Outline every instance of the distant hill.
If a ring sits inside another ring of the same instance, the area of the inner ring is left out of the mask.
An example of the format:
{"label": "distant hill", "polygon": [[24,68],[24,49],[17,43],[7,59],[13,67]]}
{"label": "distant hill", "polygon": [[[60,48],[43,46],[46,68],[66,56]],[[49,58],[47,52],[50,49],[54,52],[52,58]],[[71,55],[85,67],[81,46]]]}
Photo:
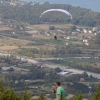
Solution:
{"label": "distant hill", "polygon": [[92,11],[100,12],[100,0],[22,0],[24,1],[28,1],[29,2],[30,1],[43,3],[47,1],[54,4],[54,3],[59,4],[70,4],[74,6],[79,6],[83,8],[86,8],[94,10]]}
{"label": "distant hill", "polygon": [[[50,22],[57,23],[71,23],[77,25],[78,25],[95,26],[100,25],[100,13],[94,12],[88,9],[78,7],[74,7],[70,5],[66,4],[50,4],[47,2],[46,2],[43,4],[35,3],[37,4],[33,5],[30,3],[26,4],[22,6],[9,6],[1,4],[0,5],[0,14],[3,19],[11,19],[27,22],[30,24],[40,24],[44,22],[48,22],[52,23]],[[69,17],[68,17],[64,14],[60,12],[55,12],[49,13],[42,17],[42,20],[40,20],[40,16],[42,12],[48,9],[52,9],[50,8],[58,9],[58,8],[60,9],[64,9],[70,12],[73,16],[73,20],[71,21]]]}

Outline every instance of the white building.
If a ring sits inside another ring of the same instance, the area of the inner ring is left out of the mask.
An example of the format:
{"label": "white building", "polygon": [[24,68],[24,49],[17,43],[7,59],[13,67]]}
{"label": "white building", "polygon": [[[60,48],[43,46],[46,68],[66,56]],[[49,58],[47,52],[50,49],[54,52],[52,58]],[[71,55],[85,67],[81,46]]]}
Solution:
{"label": "white building", "polygon": [[69,72],[60,72],[56,74],[63,76],[69,74]]}
{"label": "white building", "polygon": [[80,29],[76,29],[77,32],[80,32]]}
{"label": "white building", "polygon": [[89,46],[89,43],[85,43],[85,45]]}
{"label": "white building", "polygon": [[69,43],[66,43],[66,45],[69,45]]}
{"label": "white building", "polygon": [[85,39],[85,40],[82,41],[85,43],[87,43],[89,41]]}
{"label": "white building", "polygon": [[97,35],[97,33],[94,34]]}
{"label": "white building", "polygon": [[66,37],[67,40],[71,39],[69,38],[71,37]]}
{"label": "white building", "polygon": [[87,31],[91,34],[92,34],[92,31],[91,30]]}
{"label": "white building", "polygon": [[83,29],[83,32],[85,33],[89,32],[85,29]]}

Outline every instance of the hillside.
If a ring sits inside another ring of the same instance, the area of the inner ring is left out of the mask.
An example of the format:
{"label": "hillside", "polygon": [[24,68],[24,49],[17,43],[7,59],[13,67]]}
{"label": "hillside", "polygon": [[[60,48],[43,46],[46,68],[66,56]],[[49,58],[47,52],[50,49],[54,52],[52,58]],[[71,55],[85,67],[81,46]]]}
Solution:
{"label": "hillside", "polygon": [[[28,3],[21,5],[17,4],[19,5],[13,5],[6,3],[0,4],[0,15],[2,19],[12,19],[21,21],[26,22],[30,24],[40,24],[44,22],[61,23],[71,23],[77,25],[78,25],[95,26],[100,25],[100,13],[94,12],[90,10],[81,8],[79,7],[74,7],[70,5],[64,4],[50,4],[47,2],[43,3],[45,4],[41,4],[37,3],[33,5],[32,3]],[[64,9],[68,11],[73,15],[73,19],[72,21],[67,17],[66,16],[66,15],[60,12],[61,13],[57,12],[49,13],[44,16],[43,17],[41,21],[39,17],[40,16],[42,12],[48,9],[52,9],[50,8],[57,9]]]}

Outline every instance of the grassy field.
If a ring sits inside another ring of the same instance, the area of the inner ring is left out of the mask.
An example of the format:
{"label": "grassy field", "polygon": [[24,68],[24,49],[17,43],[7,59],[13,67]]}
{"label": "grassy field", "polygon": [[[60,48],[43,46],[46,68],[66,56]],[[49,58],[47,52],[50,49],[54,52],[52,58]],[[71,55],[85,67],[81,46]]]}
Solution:
{"label": "grassy field", "polygon": [[[49,30],[49,26],[55,26],[55,28],[58,28],[63,29],[68,28],[74,25],[72,24],[55,24],[47,23],[49,24],[45,24],[35,25],[30,25],[26,27],[32,30],[43,30],[48,31]],[[76,25],[77,28],[89,28],[91,27],[80,26]]]}
{"label": "grassy field", "polygon": [[18,47],[16,46],[2,46],[1,45],[0,50],[9,51],[10,51],[18,49]]}
{"label": "grassy field", "polygon": [[[27,36],[27,40],[26,41],[23,39],[26,39],[25,35],[17,34],[17,31],[16,33],[19,39],[20,36],[22,38],[17,40],[15,39],[16,40],[12,39],[14,40],[10,39],[11,40],[5,39],[1,39],[0,48],[0,50],[8,50],[6,51],[10,50],[8,51],[13,50],[19,50],[21,48],[31,48],[42,49],[40,48],[47,50],[47,49],[49,50],[53,50],[56,48],[54,47],[58,45],[61,46],[65,46],[66,44],[67,43],[75,45],[82,45],[83,43],[84,42],[80,41],[80,38],[81,40],[83,35],[86,36],[94,36],[93,34],[79,34],[76,36],[70,36],[70,35],[69,33],[68,37],[69,35],[71,39],[68,40],[63,38],[62,39],[63,33],[59,33],[58,30],[59,29],[67,29],[69,30],[71,26],[74,26],[71,24],[53,24],[47,23],[49,24],[32,25],[28,25],[24,26],[28,29],[27,30],[26,32],[29,34],[34,35],[32,36]],[[1,30],[12,30],[12,29],[5,26],[2,26],[1,24],[0,29]],[[56,30],[49,30],[50,25],[51,26],[55,26]],[[54,34],[55,32],[58,38],[58,39],[56,42],[54,39]],[[46,33],[44,32],[47,32],[50,31],[51,35],[52,36],[48,36],[44,34]],[[33,44],[29,45],[27,44],[31,42],[31,43]],[[80,27],[84,28],[86,27],[82,26]],[[41,33],[42,33],[45,35],[39,34]],[[79,27],[81,26],[76,26]],[[2,33],[1,35],[3,35]],[[6,35],[5,37],[7,37]],[[14,34],[13,35],[14,37]]]}
{"label": "grassy field", "polygon": [[20,40],[6,40],[8,41],[4,40],[6,41],[0,43],[0,50],[9,51],[10,51],[14,50],[12,51],[16,50],[15,51],[19,49],[19,46],[23,46],[27,44],[27,42]]}
{"label": "grassy field", "polygon": [[42,45],[38,46],[23,46],[20,48],[35,48],[39,50],[40,49],[50,50],[54,50],[56,48],[52,45]]}
{"label": "grassy field", "polygon": [[12,29],[3,25],[0,25],[0,31],[12,30]]}
{"label": "grassy field", "polygon": [[6,41],[2,44],[7,45],[16,45],[17,46],[22,45],[22,46],[27,44],[27,42],[22,40],[9,40],[7,41]]}

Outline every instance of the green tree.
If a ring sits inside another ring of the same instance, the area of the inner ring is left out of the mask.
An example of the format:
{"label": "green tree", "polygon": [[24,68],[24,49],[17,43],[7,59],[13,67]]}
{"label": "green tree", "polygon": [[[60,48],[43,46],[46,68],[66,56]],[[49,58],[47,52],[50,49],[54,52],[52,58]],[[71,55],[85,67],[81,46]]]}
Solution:
{"label": "green tree", "polygon": [[76,30],[76,26],[72,26],[69,28],[73,31]]}
{"label": "green tree", "polygon": [[81,93],[80,94],[76,94],[74,98],[74,100],[83,100],[83,97]]}
{"label": "green tree", "polygon": [[24,92],[23,100],[33,100],[29,97],[31,97],[31,94],[27,91]]}
{"label": "green tree", "polygon": [[100,89],[97,89],[96,94],[95,92],[94,96],[92,100],[100,100]]}
{"label": "green tree", "polygon": [[55,67],[55,72],[58,72],[56,73],[61,72],[61,70],[58,66],[56,69]]}
{"label": "green tree", "polygon": [[30,93],[26,91],[24,94],[24,96],[22,97],[13,91],[13,89],[9,87],[5,88],[2,83],[1,81],[0,86],[0,100],[31,100],[31,98]]}
{"label": "green tree", "polygon": [[54,26],[50,26],[49,28],[50,30],[54,30],[56,28]]}
{"label": "green tree", "polygon": [[39,99],[40,100],[46,100],[46,98],[42,95],[44,94],[40,94]]}

